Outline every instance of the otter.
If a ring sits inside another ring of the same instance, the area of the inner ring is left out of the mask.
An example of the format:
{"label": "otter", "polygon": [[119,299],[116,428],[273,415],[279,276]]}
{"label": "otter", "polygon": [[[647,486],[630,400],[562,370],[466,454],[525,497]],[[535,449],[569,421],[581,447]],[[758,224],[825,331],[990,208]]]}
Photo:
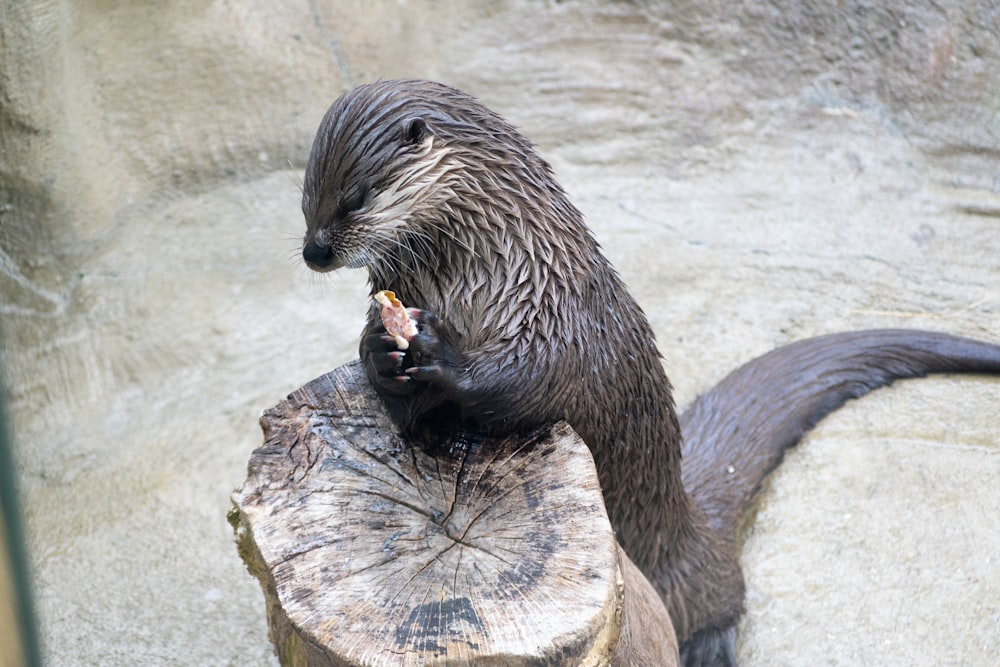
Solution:
{"label": "otter", "polygon": [[744,583],[738,553],[738,528],[760,483],[804,432],[843,402],[896,379],[943,371],[1000,372],[1000,346],[947,335],[906,329],[828,335],[789,345],[748,363],[698,399],[679,419],[651,326],[547,164],[515,128],[470,95],[441,84],[416,79],[365,84],[336,99],[321,122],[305,168],[302,202],[306,225],[302,254],[307,266],[322,273],[342,267],[367,268],[372,292],[388,288],[412,309],[419,331],[404,353],[387,334],[376,309],[370,312],[359,350],[369,379],[400,428],[415,433],[428,424],[469,424],[488,432],[513,432],[566,419],[591,449],[611,522],[621,546],[661,594],[681,645],[681,660],[688,665],[735,665],[736,625],[744,609]]}

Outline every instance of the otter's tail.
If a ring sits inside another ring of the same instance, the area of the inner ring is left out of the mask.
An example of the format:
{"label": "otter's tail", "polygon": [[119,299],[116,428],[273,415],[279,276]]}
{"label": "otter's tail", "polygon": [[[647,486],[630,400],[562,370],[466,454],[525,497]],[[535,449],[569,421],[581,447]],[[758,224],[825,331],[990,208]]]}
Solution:
{"label": "otter's tail", "polygon": [[945,334],[913,330],[873,330],[816,337],[781,347],[736,369],[709,392],[697,398],[680,418],[684,441],[682,472],[684,486],[726,540],[734,539],[745,514],[764,477],[780,463],[786,450],[795,445],[804,433],[843,403],[899,379],[939,372],[967,372],[1000,373],[1000,346]]}

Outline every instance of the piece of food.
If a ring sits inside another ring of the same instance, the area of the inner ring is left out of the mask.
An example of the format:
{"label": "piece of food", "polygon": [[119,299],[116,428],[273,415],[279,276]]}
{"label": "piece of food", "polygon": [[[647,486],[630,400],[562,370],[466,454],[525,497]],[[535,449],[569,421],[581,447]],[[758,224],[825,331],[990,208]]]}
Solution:
{"label": "piece of food", "polygon": [[399,350],[408,350],[410,340],[417,334],[417,325],[409,316],[406,309],[391,290],[383,290],[376,293],[373,298],[382,308],[381,315],[383,323],[388,333],[394,338]]}

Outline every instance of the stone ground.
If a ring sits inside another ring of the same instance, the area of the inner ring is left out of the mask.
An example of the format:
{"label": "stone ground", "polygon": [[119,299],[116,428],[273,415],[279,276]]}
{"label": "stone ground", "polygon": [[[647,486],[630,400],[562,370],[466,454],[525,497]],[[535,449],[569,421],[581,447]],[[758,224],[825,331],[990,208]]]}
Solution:
{"label": "stone ground", "polygon": [[[302,383],[354,357],[367,295],[361,272],[312,275],[297,257],[303,227],[298,201],[302,167],[316,126],[329,102],[353,83],[402,75],[438,79],[473,92],[520,127],[550,161],[652,320],[682,407],[740,363],[783,343],[830,331],[912,325],[1000,340],[1000,10],[995,3],[928,3],[891,11],[866,3],[745,3],[737,10],[706,3],[504,2],[481,5],[416,0],[380,3],[175,2],[148,5],[0,2],[0,304],[5,336],[3,360],[46,654],[51,665],[273,665],[261,594],[237,557],[225,512],[259,440],[256,416]],[[1000,382],[993,378],[951,377],[907,382],[852,403],[821,423],[770,479],[747,534],[743,558],[750,590],[739,650],[743,665],[993,665],[1000,648],[1000,414]]]}

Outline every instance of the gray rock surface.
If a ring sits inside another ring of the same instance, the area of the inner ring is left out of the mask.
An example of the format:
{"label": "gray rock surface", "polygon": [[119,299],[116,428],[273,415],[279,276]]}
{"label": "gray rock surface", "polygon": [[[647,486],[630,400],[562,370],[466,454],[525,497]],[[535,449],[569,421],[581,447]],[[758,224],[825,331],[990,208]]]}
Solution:
{"label": "gray rock surface", "polygon": [[[257,414],[306,381],[354,357],[367,294],[361,272],[311,275],[299,261],[301,170],[316,127],[328,104],[348,86],[380,77],[419,76],[466,88],[520,127],[549,159],[653,322],[681,406],[743,361],[783,343],[824,332],[886,326],[918,326],[1000,340],[1000,10],[991,0],[924,2],[892,10],[870,2],[660,3],[357,1],[102,3],[0,0],[0,303],[5,339],[2,355],[47,655],[51,665],[272,665],[261,594],[238,560],[225,514],[258,440]],[[853,403],[823,422],[771,477],[743,553],[750,592],[740,647],[743,665],[993,665],[1000,648],[1000,414],[1000,382],[990,378],[942,378],[908,382]]]}

